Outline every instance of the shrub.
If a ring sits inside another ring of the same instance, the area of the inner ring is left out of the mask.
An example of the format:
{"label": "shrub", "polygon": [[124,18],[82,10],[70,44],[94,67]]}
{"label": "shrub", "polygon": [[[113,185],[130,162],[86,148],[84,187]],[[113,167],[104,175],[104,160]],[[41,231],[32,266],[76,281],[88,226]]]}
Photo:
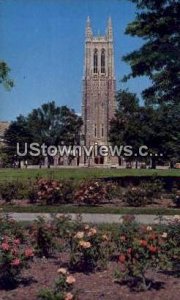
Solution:
{"label": "shrub", "polygon": [[137,235],[139,228],[138,222],[137,224],[135,221],[135,217],[132,215],[126,215],[123,217],[123,221],[119,228],[115,231],[114,235],[114,239],[118,253],[121,246],[122,241],[124,241],[125,240],[127,236],[131,239],[133,238],[133,236]]}
{"label": "shrub", "polygon": [[47,258],[55,252],[56,247],[55,230],[52,224],[45,221],[43,218],[39,217],[29,228],[30,239],[32,240],[32,244],[34,245],[35,253],[41,257],[45,257]]}
{"label": "shrub", "polygon": [[22,269],[28,266],[28,262],[33,256],[33,252],[32,248],[28,247],[23,244],[22,243],[20,239],[14,238],[8,236],[4,236],[1,238],[0,245],[0,279],[3,284],[8,287],[15,284],[19,278]]}
{"label": "shrub", "polygon": [[113,187],[112,188],[111,184],[105,183],[98,181],[86,181],[88,182],[83,182],[77,189],[75,193],[75,201],[79,204],[83,204],[96,205],[104,202],[108,200],[110,200],[111,196],[110,191],[110,187],[112,193]]}
{"label": "shrub", "polygon": [[157,179],[158,180],[154,180],[153,178],[152,182],[144,182],[137,186],[130,186],[125,192],[123,196],[124,200],[129,206],[133,206],[137,207],[142,206],[153,203],[154,198],[158,198],[163,190],[163,185],[161,181]]}
{"label": "shrub", "polygon": [[169,238],[167,232],[162,233],[155,230],[149,226],[144,226],[138,225],[133,222],[126,222],[122,226],[119,238],[118,248],[119,250],[119,255],[118,259],[119,263],[119,268],[115,274],[116,279],[126,280],[129,286],[139,290],[146,290],[150,288],[152,284],[152,280],[146,279],[147,271],[153,268],[154,270],[163,269],[169,266],[169,261],[167,252],[168,240]]}
{"label": "shrub", "polygon": [[33,187],[33,184],[31,180],[29,180],[26,182],[21,182],[17,180],[15,181],[5,181],[0,183],[0,199],[5,201],[9,203],[13,200],[19,199],[17,200],[24,199],[28,199],[30,193]]}
{"label": "shrub", "polygon": [[35,193],[37,193],[37,199],[41,204],[50,205],[71,202],[73,197],[73,186],[72,182],[66,181],[61,182],[54,180],[40,179],[36,182],[33,193],[31,195],[31,199],[33,195],[33,200],[35,197]]}
{"label": "shrub", "polygon": [[159,197],[160,191],[162,191],[161,189],[161,185],[152,183],[143,183],[137,186],[132,186],[128,188],[127,189],[124,194],[123,196],[125,203],[126,201],[129,206],[136,206],[134,207],[143,206],[153,203],[154,198],[157,197],[155,198]]}
{"label": "shrub", "polygon": [[98,268],[100,269],[106,267],[108,259],[111,253],[111,247],[110,236],[105,234],[101,234],[96,228],[92,227],[90,229],[89,225],[85,225],[83,231],[79,231],[71,237],[70,242],[70,268],[79,270],[84,271],[92,271]]}
{"label": "shrub", "polygon": [[22,240],[23,242],[25,239],[25,235],[24,230],[20,224],[11,218],[10,218],[8,214],[6,214],[1,216],[0,217],[0,236],[6,235],[9,236],[14,237]]}
{"label": "shrub", "polygon": [[19,182],[9,182],[3,181],[5,182],[0,183],[0,198],[1,200],[5,200],[6,202],[10,202],[14,199],[17,199],[19,186]]}
{"label": "shrub", "polygon": [[80,216],[76,221],[72,221],[72,218],[69,216],[61,215],[57,215],[53,218],[52,223],[57,237],[60,238],[67,239],[75,232],[82,229],[83,227],[82,221]]}
{"label": "shrub", "polygon": [[142,189],[143,187],[146,192],[147,197],[151,199],[160,197],[161,194],[164,190],[164,185],[161,180],[155,177],[152,177],[151,180],[152,181],[144,182],[142,184],[141,183]]}
{"label": "shrub", "polygon": [[173,192],[172,198],[173,202],[176,206],[178,208],[180,208],[180,190],[178,189],[174,189]]}
{"label": "shrub", "polygon": [[127,189],[124,194],[124,201],[127,202],[128,205],[131,206],[137,207],[147,205],[149,203],[151,203],[151,198],[147,197],[147,195],[146,190],[142,187],[136,186],[138,187],[131,187],[127,188]]}
{"label": "shrub", "polygon": [[122,194],[122,187],[121,187],[116,183],[110,181],[110,182],[105,183],[106,192],[108,196],[107,197],[108,200],[110,200],[117,197]]}
{"label": "shrub", "polygon": [[176,215],[173,217],[174,218],[169,220],[167,229],[168,235],[168,245],[167,251],[170,258],[172,262],[177,261],[178,261],[177,266],[179,265],[180,251],[180,238],[179,240],[180,234],[180,216],[178,215]]}
{"label": "shrub", "polygon": [[33,184],[28,187],[27,192],[27,198],[31,204],[35,204],[38,200],[38,197],[37,192],[38,194],[38,189],[36,185],[36,184],[33,183]]}
{"label": "shrub", "polygon": [[41,291],[40,292],[38,296],[38,299],[45,300],[75,300],[77,295],[77,293],[73,293],[73,285],[75,282],[76,281],[74,277],[68,273],[68,271],[64,268],[60,268],[58,271],[59,277],[56,281],[53,289],[44,289]]}

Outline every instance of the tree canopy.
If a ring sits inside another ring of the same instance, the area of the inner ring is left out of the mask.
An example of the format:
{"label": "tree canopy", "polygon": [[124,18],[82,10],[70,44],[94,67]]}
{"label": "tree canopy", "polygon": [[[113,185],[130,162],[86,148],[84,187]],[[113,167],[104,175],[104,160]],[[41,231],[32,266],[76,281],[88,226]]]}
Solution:
{"label": "tree canopy", "polygon": [[143,38],[144,43],[137,51],[136,49],[122,58],[131,66],[131,73],[127,76],[123,77],[125,81],[132,77],[147,75],[151,79],[152,85],[143,91],[143,97],[148,104],[174,103],[175,104],[179,103],[180,97],[180,17],[180,2],[175,0],[130,0],[135,3],[138,9],[135,20],[128,25],[125,33],[137,37]]}
{"label": "tree canopy", "polygon": [[[6,146],[4,149],[10,163],[12,163],[15,158],[17,150],[17,144],[19,142],[21,154],[24,150],[24,144],[27,143],[28,145],[28,151],[30,143],[37,143],[41,146],[43,143],[47,146],[57,146],[61,144],[70,145],[78,144],[80,137],[80,129],[82,125],[82,119],[72,110],[65,106],[60,107],[56,105],[54,101],[43,104],[41,107],[40,107],[32,111],[27,117],[23,116],[19,116],[16,120],[12,122],[7,130],[6,130],[4,138],[6,142]],[[29,158],[29,155],[28,155],[23,158]],[[38,158],[41,159],[41,156]]]}
{"label": "tree canopy", "polygon": [[[114,145],[120,146],[123,145],[133,146],[133,152],[138,153],[139,147],[144,145],[148,147],[148,151],[153,155],[151,160],[153,161],[154,165],[157,160],[169,161],[173,163],[177,162],[180,158],[180,122],[179,111],[175,105],[170,109],[166,105],[155,108],[147,106],[140,106],[136,95],[126,90],[120,90],[117,94],[117,110],[114,118],[111,122],[110,133],[110,142]],[[142,157],[136,157],[132,156],[131,159],[137,158],[142,161]],[[160,154],[164,155],[161,158]],[[156,153],[158,157],[155,156]]]}
{"label": "tree canopy", "polygon": [[29,128],[32,133],[34,140],[39,143],[45,143],[48,145],[57,145],[63,143],[67,144],[65,145],[76,144],[78,141],[79,135],[79,131],[82,124],[82,121],[80,117],[76,115],[74,111],[70,109],[66,106],[58,107],[53,100],[52,102],[47,103],[43,104],[40,108],[35,109],[28,115],[27,120]]}
{"label": "tree canopy", "polygon": [[6,89],[9,89],[13,87],[14,85],[14,83],[9,77],[10,68],[8,67],[7,63],[3,62],[5,61],[0,61],[0,84],[3,84]]}

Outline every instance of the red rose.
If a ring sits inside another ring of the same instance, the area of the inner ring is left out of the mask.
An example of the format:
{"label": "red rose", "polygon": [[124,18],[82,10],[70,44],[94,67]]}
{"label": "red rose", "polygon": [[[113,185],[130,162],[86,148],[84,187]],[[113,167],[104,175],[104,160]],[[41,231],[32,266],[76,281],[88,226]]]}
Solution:
{"label": "red rose", "polygon": [[141,240],[140,243],[141,246],[146,247],[147,245],[147,241],[145,240]]}
{"label": "red rose", "polygon": [[151,245],[150,247],[149,245],[149,251],[152,253],[156,253],[157,252],[157,248],[155,246]]}
{"label": "red rose", "polygon": [[31,257],[35,254],[33,254],[33,250],[31,248],[27,248],[26,250],[25,248],[25,257],[28,257],[26,258]]}

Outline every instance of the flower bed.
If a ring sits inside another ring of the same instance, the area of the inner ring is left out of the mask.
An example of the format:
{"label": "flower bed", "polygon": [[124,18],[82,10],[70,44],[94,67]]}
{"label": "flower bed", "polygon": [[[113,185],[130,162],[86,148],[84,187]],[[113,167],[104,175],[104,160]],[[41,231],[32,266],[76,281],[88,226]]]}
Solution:
{"label": "flower bed", "polygon": [[[11,299],[11,295],[15,295],[20,299],[24,299],[26,292],[32,299],[38,299],[53,300],[58,299],[63,300],[80,299],[98,299],[102,297],[105,299],[117,299],[121,298],[122,293],[125,293],[124,300],[129,292],[129,299],[141,299],[141,290],[150,298],[154,293],[161,297],[162,295],[161,287],[168,298],[170,296],[169,286],[175,290],[180,285],[179,278],[166,276],[168,271],[174,276],[178,274],[178,270],[180,254],[180,244],[178,239],[180,232],[180,219],[177,215],[170,223],[168,227],[146,226],[142,226],[134,222],[133,216],[125,216],[123,224],[117,227],[115,231],[111,231],[94,227],[87,224],[82,224],[80,220],[77,222],[73,222],[67,217],[55,218],[50,222],[46,223],[43,219],[39,219],[30,226],[23,228],[10,219],[5,217],[0,220],[1,235],[0,248],[0,284],[2,299]],[[9,287],[14,287],[13,293],[9,292]],[[135,290],[137,294],[131,294],[131,290]],[[174,292],[173,300],[177,298]],[[22,236],[21,240],[18,236]],[[12,283],[17,283],[13,286]],[[19,229],[14,230],[15,227]],[[159,290],[156,291],[157,286]]]}
{"label": "flower bed", "polygon": [[0,183],[0,204],[17,203],[16,199],[18,199],[18,205],[28,204],[41,205],[59,205],[66,204],[95,206],[115,206],[124,207],[128,206],[133,207],[143,207],[147,206],[164,207],[175,207],[179,208],[179,186],[175,185],[170,191],[166,189],[162,181],[152,177],[150,182],[142,182],[136,185],[121,186],[118,182],[97,180],[88,180],[76,183],[74,180],[63,180],[61,181],[41,178],[33,182],[28,182],[21,184],[17,181]]}

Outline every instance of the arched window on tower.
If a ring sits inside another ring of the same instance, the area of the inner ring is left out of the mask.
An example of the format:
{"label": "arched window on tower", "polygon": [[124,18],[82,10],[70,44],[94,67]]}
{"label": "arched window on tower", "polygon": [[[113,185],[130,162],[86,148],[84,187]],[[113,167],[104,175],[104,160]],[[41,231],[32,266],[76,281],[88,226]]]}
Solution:
{"label": "arched window on tower", "polygon": [[102,49],[101,54],[101,73],[105,73],[105,49]]}
{"label": "arched window on tower", "polygon": [[96,48],[94,51],[94,73],[98,73],[98,51]]}
{"label": "arched window on tower", "polygon": [[96,125],[95,123],[94,130],[94,135],[96,138],[97,134],[97,130]]}
{"label": "arched window on tower", "polygon": [[104,124],[102,124],[102,132],[101,133],[103,138],[104,136]]}

